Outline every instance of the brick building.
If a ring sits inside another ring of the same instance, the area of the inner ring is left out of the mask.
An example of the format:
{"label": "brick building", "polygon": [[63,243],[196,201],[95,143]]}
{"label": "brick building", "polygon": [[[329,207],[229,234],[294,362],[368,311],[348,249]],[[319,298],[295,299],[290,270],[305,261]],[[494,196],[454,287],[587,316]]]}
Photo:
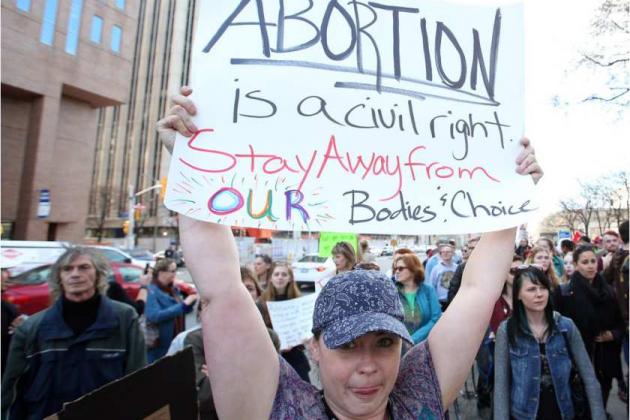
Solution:
{"label": "brick building", "polygon": [[[129,88],[133,64],[139,4],[139,0],[103,0],[95,1],[73,0],[8,0],[2,2],[2,123],[1,150],[2,202],[2,238],[37,240],[60,240],[81,241],[84,237],[93,168],[99,108],[123,104],[129,100]],[[50,199],[50,212],[40,205],[40,198],[48,193]]]}

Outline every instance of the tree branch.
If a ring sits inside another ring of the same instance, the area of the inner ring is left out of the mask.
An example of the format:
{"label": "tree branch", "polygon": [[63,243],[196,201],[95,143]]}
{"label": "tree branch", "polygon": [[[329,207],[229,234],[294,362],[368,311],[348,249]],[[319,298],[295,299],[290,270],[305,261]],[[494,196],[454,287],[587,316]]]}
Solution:
{"label": "tree branch", "polygon": [[597,96],[591,96],[581,101],[585,102],[593,100],[598,100],[607,102],[611,102],[630,92],[630,88],[617,88],[625,90],[623,92],[619,94],[609,98],[605,98]]}
{"label": "tree branch", "polygon": [[597,60],[585,54],[581,55],[587,60],[593,62],[593,63],[602,67],[610,67],[616,64],[620,63],[629,62],[630,58],[622,58],[611,61],[607,63]]}

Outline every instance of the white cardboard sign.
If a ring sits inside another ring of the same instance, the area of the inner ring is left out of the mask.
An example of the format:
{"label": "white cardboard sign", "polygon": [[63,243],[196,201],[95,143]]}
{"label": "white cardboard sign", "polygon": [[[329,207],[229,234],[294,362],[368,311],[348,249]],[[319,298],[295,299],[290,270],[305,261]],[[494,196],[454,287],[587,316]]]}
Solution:
{"label": "white cardboard sign", "polygon": [[317,296],[316,292],[311,294],[290,300],[272,302],[267,302],[269,313],[274,330],[279,336],[281,345],[281,349],[287,349],[301,344],[312,336],[312,320],[315,302]]}
{"label": "white cardboard sign", "polygon": [[197,219],[231,225],[289,230],[339,231],[365,233],[465,233],[499,229],[524,223],[536,207],[531,178],[516,175],[514,161],[520,148],[518,142],[523,133],[524,107],[523,17],[521,4],[498,8],[445,3],[441,1],[388,0],[373,2],[240,0],[200,2],[191,66],[192,98],[199,109],[195,121],[199,131],[191,138],[178,137],[170,168],[166,205],[170,209]]}

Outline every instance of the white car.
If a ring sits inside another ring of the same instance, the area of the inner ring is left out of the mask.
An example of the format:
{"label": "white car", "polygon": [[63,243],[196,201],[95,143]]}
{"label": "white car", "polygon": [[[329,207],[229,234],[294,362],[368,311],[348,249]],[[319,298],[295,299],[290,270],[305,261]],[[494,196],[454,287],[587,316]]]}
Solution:
{"label": "white car", "polygon": [[143,267],[148,263],[150,266],[154,266],[155,262],[147,262],[149,261],[134,258],[126,252],[116,247],[95,245],[90,245],[86,247],[88,247],[95,250],[109,261],[111,262],[128,263]]}
{"label": "white car", "polygon": [[324,283],[334,275],[336,269],[331,257],[322,257],[317,254],[308,254],[292,264],[292,268],[296,282],[300,287],[305,286],[311,288],[315,287],[317,282]]}

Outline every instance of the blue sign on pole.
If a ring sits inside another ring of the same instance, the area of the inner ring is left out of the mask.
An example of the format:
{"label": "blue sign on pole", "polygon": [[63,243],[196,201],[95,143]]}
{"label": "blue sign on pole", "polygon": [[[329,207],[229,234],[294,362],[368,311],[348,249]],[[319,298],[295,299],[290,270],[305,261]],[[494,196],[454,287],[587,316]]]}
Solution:
{"label": "blue sign on pole", "polygon": [[51,208],[50,191],[47,189],[41,189],[39,192],[39,203],[37,213],[37,218],[46,218],[49,216]]}

